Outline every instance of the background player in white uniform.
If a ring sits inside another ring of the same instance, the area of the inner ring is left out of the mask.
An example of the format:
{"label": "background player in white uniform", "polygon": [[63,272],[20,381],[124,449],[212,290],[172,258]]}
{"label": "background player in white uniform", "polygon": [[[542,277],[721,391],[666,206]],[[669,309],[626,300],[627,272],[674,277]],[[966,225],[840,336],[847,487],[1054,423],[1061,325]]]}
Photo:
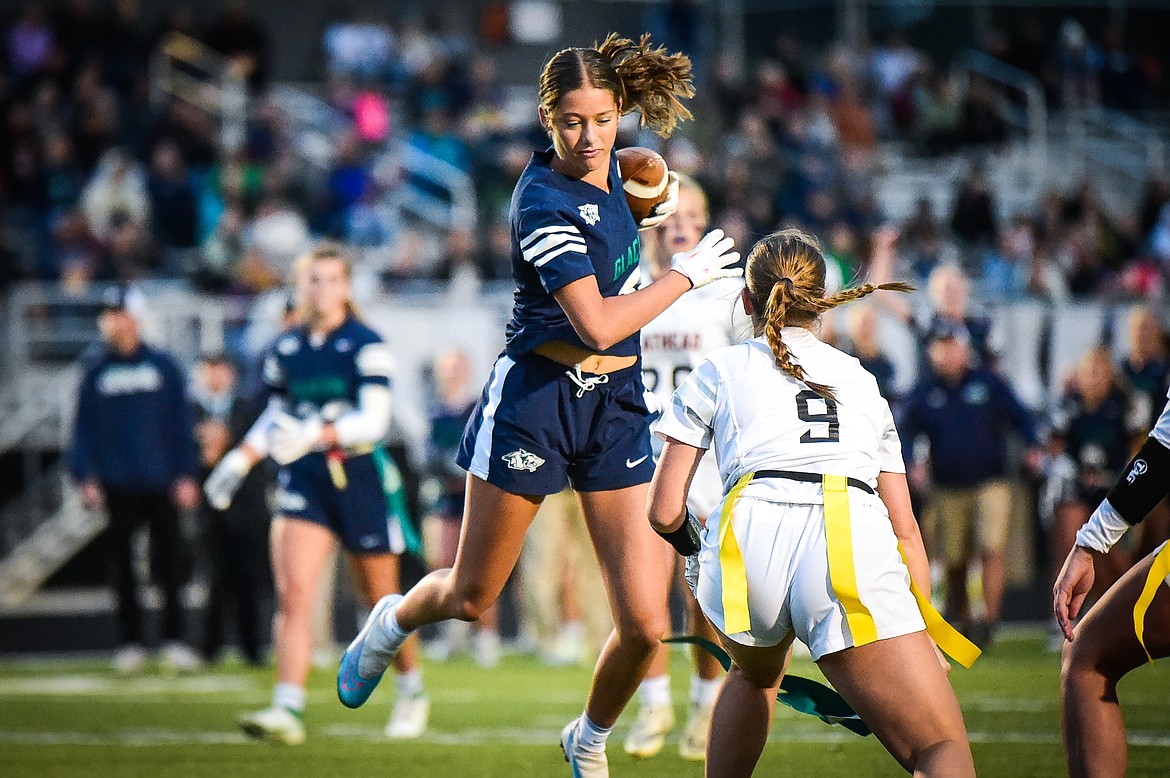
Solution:
{"label": "background player in white uniform", "polygon": [[[744,285],[741,279],[721,279],[680,299],[641,330],[643,379],[647,391],[654,395],[657,408],[666,408],[675,389],[709,352],[734,343],[750,333],[750,324],[738,301]],[[696,247],[708,227],[709,215],[706,195],[695,180],[680,174],[679,202],[676,212],[655,230],[655,239],[647,241],[642,257],[653,281],[670,271],[670,256]],[[639,690],[640,711],[623,745],[627,753],[644,759],[659,754],[675,722],[668,669],[669,647],[661,645]],[[722,678],[722,670],[717,659],[701,647],[692,648],[694,668],[690,686],[688,718],[679,743],[680,756],[698,761],[705,758],[710,712]],[[722,485],[713,453],[702,458],[688,494],[688,507],[698,517],[704,520],[722,497]],[[687,607],[687,632],[715,641],[716,637],[693,597],[684,597]],[[656,454],[661,450],[661,442],[655,441]]]}
{"label": "background player in white uniform", "polygon": [[[821,342],[808,329],[824,311],[882,288],[908,289],[901,284],[869,285],[824,297],[825,261],[817,240],[796,230],[783,230],[757,242],[747,258],[745,304],[755,323],[756,338],[712,353],[680,386],[655,431],[667,441],[651,486],[650,521],[681,552],[698,551],[696,597],[735,662],[715,704],[707,756],[707,776],[749,776],[762,753],[790,645],[796,636],[807,644],[823,673],[905,769],[921,775],[975,775],[963,717],[926,628],[906,564],[929,597],[929,566],[911,509],[898,438],[889,408],[874,379],[855,359]],[[714,446],[727,495],[701,534],[689,544],[678,534],[694,524],[686,511],[686,492],[701,455]]]}
{"label": "background player in white uniform", "polygon": [[1073,623],[1094,583],[1094,563],[1105,556],[1131,525],[1141,522],[1170,491],[1170,403],[1166,404],[1150,435],[1076,537],[1076,543],[1066,560],[1054,586],[1054,614],[1069,643],[1065,646],[1061,680],[1061,717],[1068,768],[1071,776],[1124,776],[1127,768],[1126,733],[1117,695],[1117,683],[1130,671],[1150,660],[1170,656],[1170,549],[1166,542],[1123,575],[1102,597],[1074,631]]}

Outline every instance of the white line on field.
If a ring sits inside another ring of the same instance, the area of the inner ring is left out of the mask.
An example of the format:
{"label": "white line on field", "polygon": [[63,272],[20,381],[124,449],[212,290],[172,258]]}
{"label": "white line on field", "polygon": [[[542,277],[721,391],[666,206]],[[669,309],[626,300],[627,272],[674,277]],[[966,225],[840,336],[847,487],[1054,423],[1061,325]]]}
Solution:
{"label": "white line on field", "polygon": [[[102,732],[39,731],[0,731],[0,745],[46,745],[147,747],[173,745],[238,745],[251,742],[241,734],[229,731],[204,731],[145,729]],[[454,732],[427,732],[416,742],[449,746],[473,746],[507,744],[521,746],[549,746],[557,744],[560,729],[508,728],[472,728]],[[969,733],[971,741],[978,744],[1027,744],[1060,746],[1061,740],[1058,732],[974,731]],[[378,726],[333,724],[311,731],[311,735],[339,741],[387,742]],[[857,737],[837,728],[816,732],[778,731],[772,733],[768,741],[797,744],[857,742]],[[1129,733],[1128,742],[1135,746],[1170,749],[1170,735],[1156,731],[1135,731]]]}

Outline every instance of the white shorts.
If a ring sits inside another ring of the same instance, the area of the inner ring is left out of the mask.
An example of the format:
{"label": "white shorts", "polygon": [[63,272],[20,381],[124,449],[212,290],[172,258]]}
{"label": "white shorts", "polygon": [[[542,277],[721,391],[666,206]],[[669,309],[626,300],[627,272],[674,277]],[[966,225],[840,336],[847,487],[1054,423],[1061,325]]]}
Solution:
{"label": "white shorts", "polygon": [[713,450],[708,450],[702,457],[693,478],[687,497],[687,507],[695,516],[706,519],[721,502],[723,495],[723,485],[721,480],[715,455]]}
{"label": "white shorts", "polygon": [[[734,510],[732,529],[744,558],[751,629],[728,636],[735,642],[751,646],[777,646],[791,630],[809,647],[813,659],[855,646],[843,606],[836,596],[830,580],[823,505],[779,503],[741,496]],[[881,499],[855,489],[849,489],[852,542],[858,594],[872,616],[878,640],[925,630],[925,624],[909,585],[911,579],[897,548],[897,540]],[[725,635],[719,541],[720,514],[713,512],[702,535],[697,600],[711,623]]]}

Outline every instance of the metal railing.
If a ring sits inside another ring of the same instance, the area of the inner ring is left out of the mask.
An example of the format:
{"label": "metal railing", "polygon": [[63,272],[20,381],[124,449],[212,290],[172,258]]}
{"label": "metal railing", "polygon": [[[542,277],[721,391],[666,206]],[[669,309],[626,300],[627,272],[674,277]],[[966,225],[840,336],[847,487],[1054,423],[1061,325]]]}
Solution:
{"label": "metal railing", "polygon": [[157,105],[167,98],[179,99],[200,109],[220,121],[220,147],[229,153],[239,150],[245,142],[248,99],[246,78],[227,58],[198,41],[180,33],[172,33],[152,55],[150,69],[151,99]]}
{"label": "metal railing", "polygon": [[1037,187],[1042,187],[1047,180],[1048,158],[1048,113],[1045,101],[1043,86],[1040,81],[1025,71],[1002,62],[983,52],[969,50],[957,58],[954,66],[965,90],[969,88],[971,75],[976,75],[990,81],[1002,91],[1017,94],[1023,98],[1022,111],[1008,110],[1004,112],[1003,118],[1025,134],[1032,180]]}

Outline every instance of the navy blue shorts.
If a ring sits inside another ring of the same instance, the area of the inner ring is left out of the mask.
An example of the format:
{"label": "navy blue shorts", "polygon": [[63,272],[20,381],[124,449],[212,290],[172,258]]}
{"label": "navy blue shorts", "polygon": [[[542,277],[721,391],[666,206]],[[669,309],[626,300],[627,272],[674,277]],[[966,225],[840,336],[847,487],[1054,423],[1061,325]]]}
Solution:
{"label": "navy blue shorts", "polygon": [[568,482],[576,491],[608,491],[650,482],[653,472],[649,411],[644,401],[640,364],[604,375],[583,374],[585,387],[570,377],[571,368],[532,353],[514,360],[506,355],[500,355],[466,428],[457,459],[459,465],[476,476],[514,494],[547,495],[560,492]]}
{"label": "navy blue shorts", "polygon": [[322,525],[332,531],[346,550],[352,553],[401,553],[403,549],[402,534],[390,513],[384,471],[378,459],[372,453],[349,457],[344,462],[347,483],[345,489],[338,490],[333,483],[323,453],[312,453],[280,469],[276,494],[276,508],[279,515],[301,519]]}

